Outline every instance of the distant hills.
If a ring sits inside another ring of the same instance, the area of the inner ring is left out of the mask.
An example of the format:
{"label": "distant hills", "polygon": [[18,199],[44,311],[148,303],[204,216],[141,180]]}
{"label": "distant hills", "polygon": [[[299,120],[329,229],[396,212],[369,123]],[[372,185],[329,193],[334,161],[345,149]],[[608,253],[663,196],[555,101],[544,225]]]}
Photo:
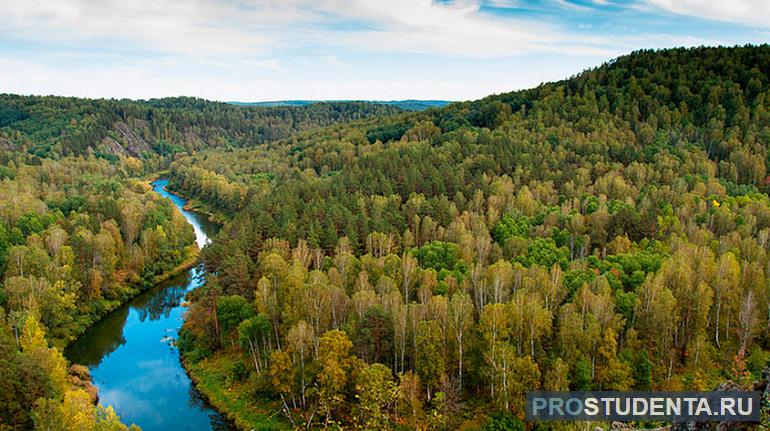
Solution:
{"label": "distant hills", "polygon": [[58,158],[62,156],[91,153],[112,160],[123,154],[144,158],[155,154],[166,155],[212,148],[248,147],[289,137],[296,132],[373,117],[403,113],[405,109],[388,103],[348,102],[266,104],[231,104],[190,97],[174,97],[145,100],[88,99],[67,97],[0,94],[0,151],[22,151],[41,157]]}
{"label": "distant hills", "polygon": [[[432,108],[440,108],[452,103],[451,101],[437,100],[418,100],[408,99],[410,100],[386,101],[361,101],[365,102],[383,105],[394,106],[403,110],[410,111],[420,111]],[[226,103],[242,106],[260,106],[267,107],[290,106],[305,106],[322,102],[330,102],[332,101],[312,100],[287,100],[283,101],[247,102],[241,102],[235,101]],[[336,100],[332,102],[351,102],[354,100]]]}

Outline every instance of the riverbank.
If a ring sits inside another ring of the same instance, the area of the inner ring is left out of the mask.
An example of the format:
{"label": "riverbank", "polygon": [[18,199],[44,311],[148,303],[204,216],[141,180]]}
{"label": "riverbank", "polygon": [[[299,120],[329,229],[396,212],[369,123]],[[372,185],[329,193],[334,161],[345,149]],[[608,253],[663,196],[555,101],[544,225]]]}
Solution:
{"label": "riverbank", "polygon": [[[82,320],[82,327],[78,327],[77,332],[65,340],[53,340],[53,345],[63,352],[89,329],[121,306],[129,302],[148,289],[136,284],[126,286],[129,293],[119,300],[109,301],[106,306],[101,309],[95,314],[89,315],[87,320]],[[176,266],[158,275],[154,276],[152,286],[172,278],[188,270],[196,264],[199,256],[199,249],[195,242],[185,247],[185,258]]]}
{"label": "riverbank", "polygon": [[291,428],[279,420],[280,410],[280,405],[268,406],[271,408],[260,408],[255,404],[253,387],[246,381],[227,385],[227,376],[230,368],[237,359],[227,355],[215,355],[198,362],[193,363],[182,358],[182,364],[196,388],[209,404],[235,424],[238,429],[243,431],[256,430],[287,430]]}
{"label": "riverbank", "polygon": [[[190,211],[203,216],[210,222],[220,225],[224,225],[231,220],[230,216],[211,205],[195,197],[187,196],[184,192],[173,187],[169,187],[167,190],[172,193],[184,198],[186,202],[183,208],[186,211]],[[145,178],[148,185],[149,185],[154,181],[165,176],[169,176],[170,172],[166,170],[167,171],[161,171]]]}
{"label": "riverbank", "polygon": [[136,423],[146,431],[162,431],[173,429],[236,431],[235,426],[209,404],[203,402],[192,380],[182,365],[180,355],[173,342],[183,322],[185,311],[184,300],[185,294],[203,285],[202,268],[197,266],[200,250],[218,230],[218,226],[208,222],[204,216],[184,210],[186,200],[165,189],[167,180],[140,179],[142,187],[152,188],[159,195],[169,199],[192,227],[195,234],[195,242],[182,248],[177,265],[147,280],[154,287],[142,290],[141,285],[126,290],[126,299],[130,294],[133,299],[118,301],[117,308],[99,320],[69,348],[68,358],[73,362],[87,366],[104,405],[111,405],[125,423]]}
{"label": "riverbank", "polygon": [[179,264],[173,268],[153,278],[153,284],[158,284],[182,273],[188,270],[197,263],[200,251],[195,242],[185,248],[185,252],[186,258]]}
{"label": "riverbank", "polygon": [[210,222],[222,225],[230,221],[230,218],[224,213],[215,209],[210,205],[196,198],[186,198],[187,202],[184,208],[185,210],[194,212],[205,216]]}

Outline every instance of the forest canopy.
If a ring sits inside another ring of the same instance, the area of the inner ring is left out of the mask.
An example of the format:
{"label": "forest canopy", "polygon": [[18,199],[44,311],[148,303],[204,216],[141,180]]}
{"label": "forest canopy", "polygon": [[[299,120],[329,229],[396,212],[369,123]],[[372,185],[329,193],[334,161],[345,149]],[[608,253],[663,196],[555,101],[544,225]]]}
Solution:
{"label": "forest canopy", "polygon": [[[726,380],[750,382],[769,361],[770,295],[767,279],[770,220],[768,160],[770,132],[770,46],[680,49],[636,52],[563,81],[434,110],[340,124],[256,148],[202,152],[171,162],[172,186],[231,215],[232,219],[203,254],[210,281],[196,295],[179,342],[187,361],[217,358],[250,371],[221,385],[251,385],[261,401],[275,400],[292,423],[338,423],[365,428],[479,428],[485,419],[515,423],[522,418],[524,394],[531,389],[707,390]],[[383,382],[373,390],[370,379]]]}
{"label": "forest canopy", "polygon": [[19,398],[17,386],[0,392],[0,415],[9,429],[43,428],[76,404],[86,411],[85,417],[112,422],[114,413],[83,406],[83,394],[67,383],[66,365],[57,351],[94,320],[184,260],[193,233],[170,204],[150,191],[145,180],[161,171],[170,178],[170,188],[223,215],[227,222],[200,255],[207,282],[188,296],[190,306],[177,343],[188,369],[207,376],[210,390],[247,397],[229,413],[254,405],[279,414],[287,426],[321,429],[563,429],[565,424],[523,424],[524,395],[531,390],[708,390],[729,379],[747,387],[770,362],[770,164],[770,45],[637,51],[570,78],[534,88],[412,113],[364,103],[277,107],[242,107],[185,98],[139,102],[0,96],[0,353],[0,380],[9,386],[20,375],[36,383]]}

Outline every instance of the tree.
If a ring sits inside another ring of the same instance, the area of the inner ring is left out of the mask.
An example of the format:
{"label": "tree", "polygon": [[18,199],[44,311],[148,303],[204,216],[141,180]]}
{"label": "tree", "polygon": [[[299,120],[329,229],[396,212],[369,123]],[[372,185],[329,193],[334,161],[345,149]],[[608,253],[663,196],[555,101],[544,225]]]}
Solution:
{"label": "tree", "polygon": [[393,324],[391,318],[379,304],[366,309],[362,319],[359,320],[353,335],[353,342],[360,357],[365,361],[370,363],[377,362],[389,362],[393,355]]}
{"label": "tree", "polygon": [[419,376],[409,371],[400,375],[400,381],[398,391],[399,416],[406,419],[408,424],[413,428],[416,428],[423,415],[423,404],[421,396],[422,392]]}
{"label": "tree", "polygon": [[550,369],[546,373],[544,379],[544,389],[547,391],[565,391],[569,390],[570,381],[569,378],[569,366],[560,358],[556,358],[551,365]]}
{"label": "tree", "polygon": [[421,380],[426,386],[426,393],[429,401],[433,394],[432,389],[435,389],[438,384],[439,380],[445,371],[445,359],[443,349],[443,336],[441,328],[438,322],[433,320],[429,320],[420,322],[417,329],[417,343],[419,347],[416,352],[415,365],[415,369]]}
{"label": "tree", "polygon": [[620,391],[627,390],[633,386],[632,370],[628,363],[617,357],[617,347],[616,334],[612,328],[605,331],[599,350],[600,360],[596,373],[596,379],[599,385],[602,390]]}
{"label": "tree", "polygon": [[644,391],[648,391],[652,389],[652,364],[649,358],[647,350],[642,349],[637,353],[634,368],[635,389]]}
{"label": "tree", "polygon": [[392,377],[392,371],[386,366],[378,363],[374,363],[363,368],[358,375],[356,387],[356,396],[358,400],[358,419],[361,429],[391,429],[390,416],[398,395],[398,388]]}
{"label": "tree", "polygon": [[128,427],[122,423],[112,407],[93,406],[90,396],[83,389],[66,390],[63,402],[55,399],[40,399],[32,413],[36,430],[45,431],[54,429],[79,430],[120,431],[140,431],[135,425]]}
{"label": "tree", "polygon": [[313,330],[305,321],[300,321],[289,330],[287,337],[287,348],[295,355],[299,355],[300,368],[299,372],[300,376],[300,388],[302,407],[306,407],[306,399],[305,392],[306,388],[305,365],[306,357],[313,344],[314,335]]}
{"label": "tree", "polygon": [[[241,346],[248,349],[251,355],[256,372],[261,374],[260,358],[267,347],[264,342],[265,337],[269,336],[270,324],[267,318],[261,313],[256,316],[245,320],[240,323],[238,327],[238,335]],[[262,341],[262,349],[260,349],[260,341]]]}
{"label": "tree", "polygon": [[274,388],[280,395],[284,412],[287,417],[294,426],[294,421],[286,399],[286,395],[293,396],[293,383],[295,380],[295,371],[292,366],[291,357],[287,352],[280,350],[276,350],[270,353],[270,371],[269,369],[270,380]]}
{"label": "tree", "polygon": [[325,416],[325,426],[327,427],[334,418],[336,412],[344,402],[344,389],[348,382],[351,367],[354,366],[350,352],[352,345],[345,332],[338,330],[332,330],[325,333],[320,339],[317,360],[320,366],[320,370],[317,377],[320,412]]}
{"label": "tree", "polygon": [[513,278],[513,269],[511,263],[507,261],[501,260],[488,267],[487,272],[488,284],[491,289],[491,297],[493,303],[502,303],[507,301],[510,293],[510,289]]}
{"label": "tree", "polygon": [[409,253],[404,252],[401,261],[402,289],[406,305],[410,302],[413,283],[417,272],[417,260]]}
{"label": "tree", "polygon": [[715,308],[714,325],[714,341],[718,349],[721,348],[720,339],[720,329],[723,316],[722,312],[723,302],[727,302],[729,306],[734,303],[738,290],[740,266],[732,253],[724,253],[719,259],[717,274],[714,283]]}
{"label": "tree", "polygon": [[228,334],[232,345],[234,349],[237,336],[234,332],[242,321],[251,317],[254,313],[252,308],[245,298],[239,295],[221,296],[217,300],[216,312],[218,321],[221,326],[221,333]]}
{"label": "tree", "polygon": [[473,323],[473,314],[474,310],[472,302],[469,295],[465,292],[458,292],[453,295],[449,304],[449,315],[451,332],[457,345],[458,353],[458,381],[460,393],[462,392],[463,364],[465,341],[467,335]]}
{"label": "tree", "polygon": [[573,374],[573,378],[571,382],[571,386],[572,390],[585,391],[591,390],[593,377],[592,376],[591,363],[584,358],[582,356],[574,365]]}

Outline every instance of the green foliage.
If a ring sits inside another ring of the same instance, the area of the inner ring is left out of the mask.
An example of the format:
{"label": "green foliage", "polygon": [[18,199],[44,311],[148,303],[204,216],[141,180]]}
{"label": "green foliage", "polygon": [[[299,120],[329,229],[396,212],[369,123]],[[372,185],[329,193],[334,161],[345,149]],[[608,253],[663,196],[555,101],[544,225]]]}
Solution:
{"label": "green foliage", "polygon": [[[54,97],[20,96],[4,94],[0,96],[0,134],[6,136],[12,144],[39,157],[56,158],[67,155],[83,155],[92,150],[97,157],[116,163],[123,154],[145,159],[155,154],[164,156],[216,147],[252,146],[288,137],[294,132],[377,115],[398,113],[402,111],[394,106],[363,102],[327,102],[301,106],[242,106],[182,97],[139,101]],[[110,141],[115,145],[105,145],[104,141]],[[190,133],[195,135],[197,139],[190,139]]]}
{"label": "green foliage", "polygon": [[[311,108],[250,109],[185,98],[135,102],[5,97],[2,137],[23,153],[0,154],[3,167],[0,207],[0,251],[7,253],[2,306],[14,312],[34,308],[53,337],[64,338],[78,331],[67,315],[88,319],[132,293],[126,282],[147,283],[182,257],[180,251],[192,238],[167,205],[155,201],[132,177],[168,167],[173,186],[231,219],[202,255],[209,279],[207,286],[194,294],[178,344],[188,364],[218,366],[206,390],[225,399],[223,386],[270,398],[298,426],[387,428],[395,423],[421,428],[462,428],[500,408],[520,416],[526,391],[540,387],[671,390],[713,387],[724,374],[745,380],[766,364],[770,211],[767,159],[770,145],[770,78],[770,46],[639,51],[566,80],[433,110],[387,116],[365,105],[328,105]],[[389,387],[393,374],[401,375],[396,400],[375,389]],[[521,424],[501,416],[498,427],[520,428]],[[227,408],[247,412],[241,397]],[[467,295],[466,306],[457,306],[456,295]]]}
{"label": "green foliage", "polygon": [[56,160],[37,160],[17,154],[8,158],[6,168],[15,173],[4,181],[0,193],[3,202],[14,202],[0,207],[0,286],[4,286],[1,296],[8,312],[36,312],[54,344],[62,345],[70,341],[92,323],[143,287],[153,285],[157,276],[174,269],[184,261],[189,260],[191,251],[186,248],[194,238],[192,230],[181,215],[174,212],[170,202],[160,199],[141,182],[129,177],[126,164],[113,165],[93,157]]}
{"label": "green foliage", "polygon": [[484,431],[524,431],[526,428],[523,422],[517,418],[510,412],[499,412],[491,415],[490,417],[482,429]]}
{"label": "green foliage", "polygon": [[560,247],[556,245],[555,241],[551,238],[537,238],[527,245],[527,254],[518,256],[513,260],[527,266],[537,265],[549,268],[555,265],[561,266],[565,270],[569,260],[569,251],[565,246]]}
{"label": "green foliage", "polygon": [[[770,226],[767,150],[770,145],[770,80],[760,72],[770,67],[770,46],[637,52],[563,81],[428,111],[370,118],[298,134],[267,146],[183,155],[169,165],[174,186],[232,218],[202,257],[217,281],[217,296],[241,295],[265,317],[260,331],[247,319],[239,323],[238,342],[213,347],[213,354],[239,355],[244,362],[255,362],[253,374],[266,367],[284,377],[267,392],[299,405],[286,418],[309,420],[319,426],[360,426],[362,419],[356,397],[356,373],[374,363],[387,364],[393,373],[402,373],[396,422],[416,427],[462,428],[499,407],[521,415],[524,392],[536,388],[679,390],[715,386],[738,354],[755,370],[764,359],[753,349],[767,346],[767,238]],[[344,329],[352,345],[345,360],[307,359],[304,345],[319,351],[324,334]],[[201,343],[211,335],[212,290],[195,299],[186,324]],[[468,293],[470,310],[460,311],[450,298]]]}
{"label": "green foliage", "polygon": [[254,315],[252,307],[243,296],[235,295],[217,298],[217,316],[223,332],[229,332],[234,329],[243,321]]}
{"label": "green foliage", "polygon": [[646,350],[642,350],[637,353],[634,365],[634,379],[636,383],[635,389],[643,391],[648,391],[652,389],[652,363],[649,358],[648,352]]}
{"label": "green foliage", "polygon": [[226,383],[231,386],[244,380],[248,376],[248,372],[246,368],[242,362],[238,361],[233,363],[228,371],[226,379]]}
{"label": "green foliage", "polygon": [[430,268],[437,271],[446,270],[452,271],[457,270],[464,273],[466,266],[459,256],[459,249],[456,244],[439,241],[435,241],[413,250],[414,257],[418,259],[420,266],[424,268]]}
{"label": "green foliage", "polygon": [[497,224],[492,231],[492,237],[499,245],[504,245],[508,239],[515,236],[524,238],[528,238],[530,230],[533,224],[533,219],[529,217],[518,217],[508,214],[506,214]]}
{"label": "green foliage", "polygon": [[593,380],[592,375],[591,364],[584,358],[580,358],[574,365],[570,381],[572,390],[582,391],[591,390]]}

